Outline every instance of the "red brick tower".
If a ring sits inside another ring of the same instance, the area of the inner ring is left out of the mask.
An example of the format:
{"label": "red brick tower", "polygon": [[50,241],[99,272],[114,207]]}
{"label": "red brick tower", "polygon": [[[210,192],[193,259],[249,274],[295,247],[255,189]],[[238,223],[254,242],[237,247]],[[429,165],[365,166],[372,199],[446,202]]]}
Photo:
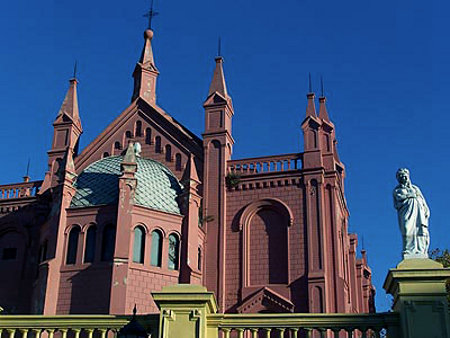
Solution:
{"label": "red brick tower", "polygon": [[231,99],[228,94],[223,69],[223,58],[220,56],[215,58],[216,64],[207,99],[204,103],[205,115],[205,129],[203,135],[204,159],[203,192],[203,216],[205,220],[206,236],[205,276],[204,281],[207,288],[216,292],[219,307],[224,308],[225,297],[224,297],[226,270],[225,258],[226,246],[226,216],[227,206],[225,180],[227,169],[226,164],[231,158],[234,141],[232,137],[232,119],[234,112]]}

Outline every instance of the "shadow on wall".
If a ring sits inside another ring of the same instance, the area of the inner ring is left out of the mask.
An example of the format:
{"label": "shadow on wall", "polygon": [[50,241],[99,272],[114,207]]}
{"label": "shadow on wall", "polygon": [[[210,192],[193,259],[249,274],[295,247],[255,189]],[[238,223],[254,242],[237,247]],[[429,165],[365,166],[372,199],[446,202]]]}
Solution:
{"label": "shadow on wall", "polygon": [[39,261],[39,230],[46,217],[48,209],[44,206],[36,202],[31,204],[24,206],[19,209],[5,214],[0,212],[0,306],[4,308],[4,313],[21,314],[31,313],[31,301],[33,290],[33,284],[37,277]]}

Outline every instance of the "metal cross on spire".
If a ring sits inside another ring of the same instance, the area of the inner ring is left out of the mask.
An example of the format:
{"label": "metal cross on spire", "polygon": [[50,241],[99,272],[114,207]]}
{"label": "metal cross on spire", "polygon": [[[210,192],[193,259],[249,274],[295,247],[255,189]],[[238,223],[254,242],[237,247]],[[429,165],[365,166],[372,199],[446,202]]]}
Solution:
{"label": "metal cross on spire", "polygon": [[148,18],[148,29],[151,29],[152,21],[153,17],[157,16],[159,13],[154,10],[154,0],[151,0],[150,6],[150,10],[143,16]]}

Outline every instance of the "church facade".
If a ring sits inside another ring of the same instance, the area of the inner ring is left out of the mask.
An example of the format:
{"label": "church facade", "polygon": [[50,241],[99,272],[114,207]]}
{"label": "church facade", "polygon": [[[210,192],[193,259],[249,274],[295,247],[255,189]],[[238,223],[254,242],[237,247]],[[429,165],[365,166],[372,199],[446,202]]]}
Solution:
{"label": "church facade", "polygon": [[217,57],[209,92],[204,102],[205,126],[202,137],[196,136],[157,105],[155,93],[159,72],[154,61],[152,46],[153,31],[144,32],[144,48],[134,71],[134,90],[131,104],[89,145],[80,152],[78,145],[83,130],[77,101],[77,79],[71,79],[66,96],[53,124],[54,132],[51,146],[48,152],[48,169],[42,181],[32,181],[26,176],[23,182],[0,186],[0,305],[8,313],[41,313],[45,314],[96,313],[128,314],[136,304],[139,314],[158,311],[150,295],[166,285],[181,283],[201,284],[214,292],[221,312],[245,313],[272,312],[331,312],[354,313],[374,311],[374,289],[365,253],[357,257],[357,236],[348,232],[348,211],[344,191],[345,168],[338,155],[335,128],[327,113],[325,97],[319,97],[317,112],[315,94],[307,94],[306,115],[301,126],[304,137],[304,152],[236,160],[232,158],[233,147],[232,124],[234,110],[225,80],[222,57]]}

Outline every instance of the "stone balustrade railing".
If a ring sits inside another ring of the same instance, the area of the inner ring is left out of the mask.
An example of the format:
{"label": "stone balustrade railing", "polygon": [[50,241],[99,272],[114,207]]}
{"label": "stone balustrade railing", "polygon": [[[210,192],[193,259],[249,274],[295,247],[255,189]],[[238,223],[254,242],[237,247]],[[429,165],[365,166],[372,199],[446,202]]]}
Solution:
{"label": "stone balustrade railing", "polygon": [[0,185],[0,200],[11,199],[16,199],[21,198],[32,197],[36,196],[43,182],[44,181],[34,181],[30,182],[26,182],[4,185]]}
{"label": "stone balustrade railing", "polygon": [[[103,338],[116,336],[119,330],[131,321],[131,316],[99,315],[61,315],[53,316],[31,315],[0,315],[0,337],[7,338],[57,338],[65,338],[69,337],[80,338]],[[158,332],[159,314],[149,315],[137,316],[137,320],[147,331],[150,337],[158,337]]]}
{"label": "stone balustrade railing", "polygon": [[232,172],[244,175],[264,173],[285,171],[294,170],[298,170],[302,168],[302,153],[293,153],[291,154],[287,154],[281,155],[250,158],[239,160],[231,160],[227,162],[227,168],[228,172]]}
{"label": "stone balustrade railing", "polygon": [[357,314],[281,314],[212,314],[207,316],[208,337],[219,337],[221,331],[223,338],[228,338],[231,336],[240,338],[247,337],[257,338],[262,337],[278,337],[282,338],[287,337],[293,338],[302,337],[360,337],[364,338],[387,337],[400,337],[400,318],[398,313]]}
{"label": "stone balustrade railing", "polygon": [[[389,294],[393,295],[393,312],[361,314],[341,313],[274,313],[238,314],[219,313],[214,293],[199,285],[182,284],[167,286],[160,291],[152,293],[153,298],[161,313],[137,317],[138,321],[146,331],[143,335],[128,337],[139,338],[261,338],[331,337],[338,338],[374,338],[378,337],[401,338],[450,337],[450,320],[446,289],[446,280],[450,278],[450,268],[443,268],[442,265],[428,259],[413,259],[401,262],[395,269],[390,269],[383,287]],[[110,338],[131,320],[131,316],[97,315],[64,315],[56,316],[14,315],[0,315],[0,338]]]}

